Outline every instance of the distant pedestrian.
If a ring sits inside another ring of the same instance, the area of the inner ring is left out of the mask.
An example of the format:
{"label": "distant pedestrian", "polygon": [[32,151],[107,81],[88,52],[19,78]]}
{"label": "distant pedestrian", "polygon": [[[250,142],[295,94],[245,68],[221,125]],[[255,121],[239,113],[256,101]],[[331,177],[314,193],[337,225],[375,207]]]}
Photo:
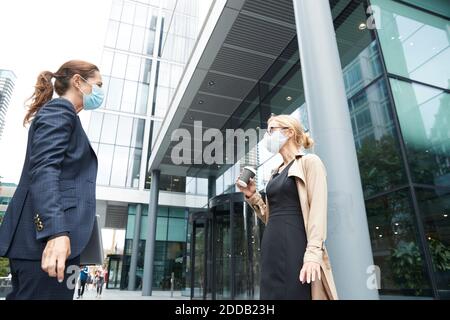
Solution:
{"label": "distant pedestrian", "polygon": [[85,266],[80,272],[79,279],[80,287],[79,285],[78,291],[78,295],[77,299],[78,299],[82,298],[84,293],[86,284],[88,279],[89,271],[87,266]]}

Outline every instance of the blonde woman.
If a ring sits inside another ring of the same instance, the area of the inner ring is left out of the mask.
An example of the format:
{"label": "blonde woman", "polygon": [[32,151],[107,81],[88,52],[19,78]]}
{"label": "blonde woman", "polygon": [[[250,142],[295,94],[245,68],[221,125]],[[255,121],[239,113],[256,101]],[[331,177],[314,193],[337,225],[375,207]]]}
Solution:
{"label": "blonde woman", "polygon": [[327,223],[327,193],[326,170],[321,160],[317,155],[303,153],[302,148],[308,149],[313,145],[313,141],[304,131],[299,121],[290,115],[278,115],[268,118],[268,128],[263,140],[266,147],[273,154],[280,153],[283,159],[283,163],[273,170],[271,177],[266,186],[266,196],[263,200],[252,178],[246,189],[236,184],[258,216],[266,225],[261,244],[261,262],[260,299],[264,300],[295,299],[307,300],[314,299],[338,299],[327,252],[324,245]]}

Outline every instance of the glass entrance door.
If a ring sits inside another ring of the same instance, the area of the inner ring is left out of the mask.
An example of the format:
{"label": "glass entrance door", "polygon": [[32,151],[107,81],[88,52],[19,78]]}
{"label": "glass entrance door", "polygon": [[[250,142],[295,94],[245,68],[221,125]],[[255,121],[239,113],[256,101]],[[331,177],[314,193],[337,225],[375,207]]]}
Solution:
{"label": "glass entrance door", "polygon": [[206,271],[206,242],[207,226],[205,218],[200,220],[196,220],[193,222],[192,237],[192,246],[193,250],[192,259],[192,264],[191,268],[192,272],[192,282],[191,286],[192,290],[191,297],[193,299],[200,299],[204,298],[205,293]]}
{"label": "glass entrance door", "polygon": [[230,212],[230,201],[229,197],[224,199],[218,199],[218,203],[213,209],[213,259],[213,299],[217,300],[224,299],[231,299],[232,295],[231,268],[232,255],[231,250],[231,235]]}
{"label": "glass entrance door", "polygon": [[122,268],[122,260],[121,256],[117,255],[110,255],[112,256],[108,256],[109,260],[108,267],[108,280],[106,286],[106,288],[111,289],[120,289],[121,276]]}

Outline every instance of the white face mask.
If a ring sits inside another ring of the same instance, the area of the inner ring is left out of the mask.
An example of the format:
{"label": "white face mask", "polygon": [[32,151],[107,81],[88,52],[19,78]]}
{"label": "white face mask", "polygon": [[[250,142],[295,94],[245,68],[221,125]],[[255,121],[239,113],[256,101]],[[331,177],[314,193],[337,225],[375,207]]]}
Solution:
{"label": "white face mask", "polygon": [[274,154],[278,153],[282,146],[287,142],[288,138],[288,137],[283,134],[280,130],[276,130],[278,131],[274,131],[271,136],[266,132],[263,139],[264,141],[264,145],[268,151]]}

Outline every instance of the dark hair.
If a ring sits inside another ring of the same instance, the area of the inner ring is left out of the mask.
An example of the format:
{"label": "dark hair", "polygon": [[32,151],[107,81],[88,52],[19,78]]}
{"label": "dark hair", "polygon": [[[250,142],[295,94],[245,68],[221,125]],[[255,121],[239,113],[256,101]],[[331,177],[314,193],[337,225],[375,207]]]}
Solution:
{"label": "dark hair", "polygon": [[[99,70],[97,66],[88,62],[77,60],[72,60],[63,64],[56,73],[48,71],[43,71],[38,75],[35,87],[35,91],[31,97],[27,100],[31,100],[31,104],[27,106],[28,109],[23,122],[24,127],[28,123],[29,123],[40,108],[46,103],[52,99],[54,91],[60,96],[66,93],[70,86],[70,80],[76,73],[86,79],[92,76],[95,72]],[[55,84],[52,83],[52,78],[55,78]]]}

